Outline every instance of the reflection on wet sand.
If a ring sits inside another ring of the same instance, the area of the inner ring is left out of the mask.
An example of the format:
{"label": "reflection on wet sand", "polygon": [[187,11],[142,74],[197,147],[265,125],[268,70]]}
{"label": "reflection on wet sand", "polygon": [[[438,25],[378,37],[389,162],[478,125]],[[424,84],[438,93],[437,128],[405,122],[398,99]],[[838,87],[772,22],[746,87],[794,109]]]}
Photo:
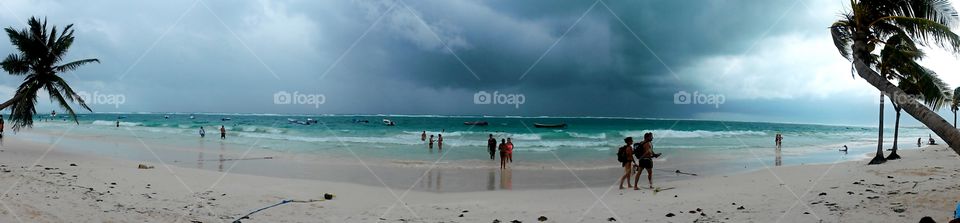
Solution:
{"label": "reflection on wet sand", "polygon": [[439,192],[441,191],[442,171],[441,169],[432,169],[427,172],[426,181],[425,185],[424,183],[419,184],[421,185],[429,190],[433,190]]}
{"label": "reflection on wet sand", "polygon": [[782,158],[781,147],[777,146],[775,150],[776,154],[775,161],[775,166],[781,166],[782,164]]}
{"label": "reflection on wet sand", "polygon": [[508,190],[512,189],[512,174],[510,169],[501,169],[500,188],[503,189]]}
{"label": "reflection on wet sand", "polygon": [[488,179],[487,190],[496,190],[496,174],[495,169],[489,169],[488,175]]}

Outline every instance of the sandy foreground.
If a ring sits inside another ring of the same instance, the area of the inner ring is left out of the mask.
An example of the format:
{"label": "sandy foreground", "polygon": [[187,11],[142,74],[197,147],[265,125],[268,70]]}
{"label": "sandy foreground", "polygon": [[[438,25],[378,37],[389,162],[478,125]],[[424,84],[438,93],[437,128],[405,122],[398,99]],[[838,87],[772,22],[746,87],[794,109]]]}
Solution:
{"label": "sandy foreground", "polygon": [[[948,222],[960,197],[960,158],[944,146],[935,146],[900,152],[905,159],[869,167],[862,161],[833,164],[776,167],[743,174],[704,177],[663,183],[656,186],[667,190],[618,190],[611,178],[611,187],[566,189],[495,191],[440,193],[343,183],[246,175],[149,163],[155,169],[137,169],[139,162],[58,151],[52,143],[34,143],[7,137],[0,148],[0,222],[229,222],[251,211],[288,199],[308,200],[322,198],[325,192],[337,195],[334,200],[308,203],[292,203],[267,209],[242,222],[496,222],[537,222],[542,215],[549,222],[608,222],[612,219],[621,222],[916,222],[923,216],[931,216],[939,222]],[[568,180],[576,182],[579,176],[571,174]],[[359,177],[376,177],[370,174]]]}

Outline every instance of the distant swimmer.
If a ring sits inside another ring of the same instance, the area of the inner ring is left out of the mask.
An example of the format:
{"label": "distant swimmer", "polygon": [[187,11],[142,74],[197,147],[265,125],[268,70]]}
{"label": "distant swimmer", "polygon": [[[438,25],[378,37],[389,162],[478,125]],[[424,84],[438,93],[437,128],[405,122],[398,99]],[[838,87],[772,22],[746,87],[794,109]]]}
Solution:
{"label": "distant swimmer", "polygon": [[495,159],[494,155],[496,151],[497,147],[497,142],[495,138],[494,138],[492,134],[489,134],[488,143],[487,148],[488,146],[488,150],[490,157],[490,159],[493,160]]}
{"label": "distant swimmer", "polygon": [[426,133],[424,130],[421,135],[421,141],[425,141],[426,139]]}
{"label": "distant swimmer", "polygon": [[205,131],[203,127],[201,125],[199,132],[200,137],[203,138],[205,137]]}
{"label": "distant swimmer", "polygon": [[221,139],[225,139],[226,137],[226,130],[224,126],[222,125],[221,124],[220,131]]}

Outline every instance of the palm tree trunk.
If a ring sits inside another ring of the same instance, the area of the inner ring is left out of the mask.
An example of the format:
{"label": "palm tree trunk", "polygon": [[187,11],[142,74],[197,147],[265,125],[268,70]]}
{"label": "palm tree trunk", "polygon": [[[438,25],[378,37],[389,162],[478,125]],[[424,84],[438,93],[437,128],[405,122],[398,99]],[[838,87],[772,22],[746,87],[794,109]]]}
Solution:
{"label": "palm tree trunk", "polygon": [[[918,102],[913,100],[904,100],[899,106],[914,118],[922,123],[930,129],[941,138],[958,154],[960,154],[960,132],[944,119],[937,114]],[[858,38],[854,43],[854,66],[859,76],[882,92],[888,95],[906,95],[903,91],[871,69],[866,62],[870,52],[868,49],[866,38]]]}
{"label": "palm tree trunk", "polygon": [[869,163],[869,165],[880,164],[886,162],[883,153],[883,115],[884,99],[884,95],[882,91],[880,95],[879,126],[878,143],[877,152],[875,156]]}
{"label": "palm tree trunk", "polygon": [[898,146],[899,124],[900,122],[901,108],[895,104],[893,104],[896,113],[895,129],[893,143],[891,154],[887,156],[886,160],[896,160],[902,158],[897,154]]}

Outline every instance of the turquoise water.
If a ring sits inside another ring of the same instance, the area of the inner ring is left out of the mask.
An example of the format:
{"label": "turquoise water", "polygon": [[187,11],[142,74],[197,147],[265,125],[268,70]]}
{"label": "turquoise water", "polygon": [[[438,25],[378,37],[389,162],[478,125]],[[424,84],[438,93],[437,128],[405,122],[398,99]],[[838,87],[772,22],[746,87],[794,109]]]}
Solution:
{"label": "turquoise water", "polygon": [[[588,168],[597,164],[615,162],[615,150],[626,136],[640,138],[644,132],[653,132],[655,137],[655,150],[665,155],[659,162],[691,164],[687,169],[709,170],[719,166],[740,166],[758,162],[773,165],[773,136],[780,131],[785,137],[782,153],[786,164],[824,163],[863,158],[863,154],[876,149],[876,128],[868,127],[725,121],[601,118],[443,116],[351,115],[316,116],[296,115],[214,114],[86,114],[79,117],[80,126],[59,117],[55,120],[37,121],[37,128],[73,128],[80,132],[111,135],[127,135],[128,129],[140,137],[174,145],[191,147],[199,137],[197,132],[202,125],[207,131],[206,140],[219,140],[218,128],[222,125],[228,130],[227,142],[275,152],[294,154],[309,154],[339,158],[352,158],[353,154],[365,158],[411,161],[436,161],[442,153],[445,162],[489,160],[485,147],[488,133],[499,139],[508,137],[512,138],[516,147],[515,161],[528,163],[557,164],[558,158],[566,164],[580,168]],[[929,133],[928,129],[905,127],[901,129],[901,148],[914,148],[918,137],[926,138]],[[421,131],[427,131],[428,135],[444,135],[443,151],[436,146],[431,150],[420,138]],[[568,127],[561,129],[535,128],[533,123],[566,123]],[[851,147],[849,154],[841,156],[836,150],[844,145]],[[487,121],[489,126],[471,126],[463,123],[474,121]],[[305,121],[309,118],[318,121],[308,125],[287,120]],[[386,118],[395,122],[396,126],[386,126],[380,121]],[[892,137],[892,129],[886,129],[885,136]],[[122,128],[114,127],[118,119]],[[368,120],[360,124],[355,120]]]}

